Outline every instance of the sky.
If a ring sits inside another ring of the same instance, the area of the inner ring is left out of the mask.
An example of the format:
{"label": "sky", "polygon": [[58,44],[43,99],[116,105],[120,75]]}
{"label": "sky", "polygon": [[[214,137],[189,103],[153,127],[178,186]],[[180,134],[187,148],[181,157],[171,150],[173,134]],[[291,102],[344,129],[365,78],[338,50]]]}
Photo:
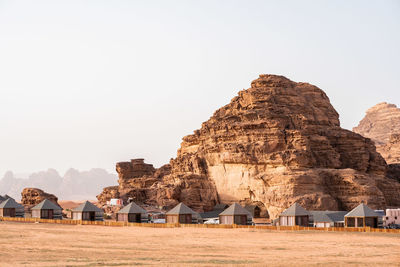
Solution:
{"label": "sky", "polygon": [[8,1],[0,0],[0,177],[9,170],[19,173],[27,173],[54,168],[62,173],[72,167],[83,171],[97,167],[114,172],[116,162],[142,158],[158,167],[175,157],[183,136],[190,134],[212,115],[215,110],[228,103],[239,91],[250,87],[250,83],[261,74],[279,74],[299,82],[309,82],[324,90],[339,113],[342,127],[350,129],[358,124],[369,107],[384,101],[400,105],[400,1],[225,1],[221,0],[141,1]]}

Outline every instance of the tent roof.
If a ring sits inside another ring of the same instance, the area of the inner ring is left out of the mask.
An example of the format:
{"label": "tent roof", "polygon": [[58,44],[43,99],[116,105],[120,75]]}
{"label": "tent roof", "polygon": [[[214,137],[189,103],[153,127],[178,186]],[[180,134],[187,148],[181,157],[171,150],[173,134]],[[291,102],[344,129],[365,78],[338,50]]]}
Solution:
{"label": "tent roof", "polygon": [[225,210],[221,213],[218,215],[243,215],[252,216],[251,213],[240,205],[236,203],[234,203]]}
{"label": "tent roof", "polygon": [[135,214],[139,213],[144,214],[142,213],[147,213],[147,211],[140,207],[140,206],[133,202],[131,202],[131,203],[122,208],[118,213],[123,214],[135,213]]}
{"label": "tent roof", "polygon": [[3,201],[8,199],[11,198],[11,197],[6,194],[2,196],[0,194],[0,203]]}
{"label": "tent roof", "polygon": [[316,222],[342,222],[344,221],[344,217],[347,213],[347,211],[310,211],[310,212],[313,217],[313,221]]}
{"label": "tent roof", "polygon": [[345,217],[378,217],[379,215],[373,210],[363,203],[362,203],[355,208],[345,215]]}
{"label": "tent roof", "polygon": [[43,209],[50,210],[62,210],[62,208],[57,205],[49,200],[48,199],[44,199],[42,202],[32,208],[32,210],[39,210]]}
{"label": "tent roof", "polygon": [[223,211],[221,210],[211,210],[213,211],[204,212],[199,214],[201,218],[206,219],[214,218],[218,218],[219,214]]}
{"label": "tent roof", "polygon": [[13,198],[9,198],[0,203],[0,209],[9,208],[23,208],[23,206],[15,201]]}
{"label": "tent roof", "polygon": [[196,214],[196,212],[195,212],[190,208],[183,203],[179,203],[178,205],[166,213],[166,214],[170,215],[187,214]]}
{"label": "tent roof", "polygon": [[304,216],[309,215],[311,214],[297,203],[295,202],[294,204],[280,214],[280,216]]}
{"label": "tent roof", "polygon": [[86,201],[71,211],[78,212],[102,212],[104,211],[88,201]]}
{"label": "tent roof", "polygon": [[230,206],[226,204],[216,204],[213,209],[214,210],[224,210]]}

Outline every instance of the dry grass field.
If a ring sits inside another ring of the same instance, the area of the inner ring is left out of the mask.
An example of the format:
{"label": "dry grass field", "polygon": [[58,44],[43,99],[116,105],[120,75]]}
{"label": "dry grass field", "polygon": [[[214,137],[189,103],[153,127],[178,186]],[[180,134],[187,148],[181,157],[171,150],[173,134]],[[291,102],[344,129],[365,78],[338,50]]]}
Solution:
{"label": "dry grass field", "polygon": [[165,228],[84,226],[78,225],[65,225],[30,223],[0,222],[0,266],[131,266],[135,265],[178,266],[230,266],[234,265],[249,266],[302,266],[337,265],[342,266],[353,265],[372,266],[376,265],[389,266],[400,266],[400,234],[372,233],[309,232],[302,231],[286,232],[244,229]]}

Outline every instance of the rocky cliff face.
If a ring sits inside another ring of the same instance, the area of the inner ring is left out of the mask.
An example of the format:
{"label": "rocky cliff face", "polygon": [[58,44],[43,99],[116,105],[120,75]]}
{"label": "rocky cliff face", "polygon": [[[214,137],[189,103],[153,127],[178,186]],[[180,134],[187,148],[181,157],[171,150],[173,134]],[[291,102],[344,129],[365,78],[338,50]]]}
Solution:
{"label": "rocky cliff face", "polygon": [[353,128],[353,131],[373,140],[376,144],[377,150],[385,159],[388,164],[400,164],[400,109],[396,105],[383,102],[385,103],[380,103],[366,111],[366,116],[362,119],[357,127]]}
{"label": "rocky cliff face", "polygon": [[[251,88],[242,91],[227,105],[216,111],[213,116],[191,135],[184,137],[176,158],[170,161],[170,172],[158,178],[154,175],[158,170],[143,166],[146,170],[140,178],[134,177],[131,171],[135,162],[116,165],[120,180],[119,192],[129,190],[143,197],[164,204],[181,201],[197,209],[209,209],[211,205],[218,201],[229,203],[235,201],[245,204],[256,204],[273,218],[295,201],[307,208],[325,210],[350,210],[363,201],[372,207],[383,208],[387,206],[400,205],[400,184],[394,180],[386,178],[387,165],[382,157],[376,152],[374,143],[358,134],[340,128],[339,117],[325,93],[320,89],[310,84],[293,82],[283,76],[269,75],[262,75],[251,83]],[[145,182],[154,183],[149,187]]]}
{"label": "rocky cliff face", "polygon": [[377,151],[384,157],[388,164],[395,164],[400,165],[400,133],[396,134],[392,133],[389,140],[386,144],[382,145],[377,145]]}
{"label": "rocky cliff face", "polygon": [[47,199],[58,205],[58,199],[55,195],[47,193],[40,189],[36,188],[25,188],[21,193],[22,198],[21,199],[21,204],[25,206],[28,210],[41,202],[45,199]]}

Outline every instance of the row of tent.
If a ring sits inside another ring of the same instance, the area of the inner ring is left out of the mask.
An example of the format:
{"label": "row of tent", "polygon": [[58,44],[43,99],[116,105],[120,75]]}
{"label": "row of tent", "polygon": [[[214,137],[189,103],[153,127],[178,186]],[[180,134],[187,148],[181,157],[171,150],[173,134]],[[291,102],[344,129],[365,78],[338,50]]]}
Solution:
{"label": "row of tent", "polygon": [[[236,203],[234,203],[218,214],[220,224],[235,224],[246,225],[252,223],[252,214],[242,206]],[[201,223],[203,218],[197,213],[188,207],[184,203],[180,203],[174,208],[166,213],[166,223],[179,223],[184,224],[197,223]]]}
{"label": "row of tent", "polygon": [[[183,203],[180,203],[165,214],[165,222],[168,223],[192,224],[201,223],[203,218],[197,213]],[[251,224],[252,220],[252,216],[251,213],[237,203],[234,203],[222,212],[219,215],[221,225],[222,224]],[[132,201],[131,203],[127,205],[117,212],[117,221],[122,221],[136,223],[148,223],[148,215],[147,211]],[[95,207],[100,211],[102,212],[102,210]]]}
{"label": "row of tent", "polygon": [[[178,223],[185,224],[198,223],[202,222],[201,216],[183,203],[181,203],[166,213],[166,223]],[[251,224],[252,216],[247,210],[238,204],[234,203],[222,212],[219,215],[220,223],[225,224]],[[122,208],[117,214],[117,221],[122,221],[138,223],[144,223],[148,222],[148,215],[147,211],[132,201],[131,203]],[[72,220],[101,221],[103,220],[104,211],[88,201],[87,201],[72,210]],[[33,218],[50,219],[62,219],[62,208],[49,200],[45,199],[31,209]],[[0,203],[0,217],[24,217],[24,207],[11,198],[8,198]]]}
{"label": "row of tent", "polygon": [[[48,199],[44,199],[44,200],[35,206],[31,208],[33,218],[50,219],[62,219],[62,208]],[[73,219],[80,220],[103,220],[103,211],[91,203],[87,201],[77,207],[72,211]],[[0,196],[0,217],[24,217],[25,213],[24,207],[20,204],[16,202],[13,198],[9,197],[4,197]]]}
{"label": "row of tent", "polygon": [[382,216],[363,203],[360,204],[349,212],[345,211],[308,211],[299,205],[298,203],[295,203],[280,214],[277,224],[281,226],[302,226],[309,227],[307,226],[322,227],[368,227],[377,228],[378,226],[379,218]]}
{"label": "row of tent", "polygon": [[[359,205],[350,212],[342,211],[307,211],[297,203],[295,203],[280,214],[277,224],[283,226],[310,226],[312,221],[316,227],[331,227],[335,226],[356,227],[378,227],[378,221],[379,215],[363,203]],[[252,214],[236,202],[218,214],[219,224],[233,224],[244,225],[252,223]],[[185,224],[198,223],[202,222],[202,217],[197,213],[183,203],[181,203],[166,213],[166,223],[178,223]],[[138,223],[144,223],[148,222],[148,216],[147,211],[135,203],[131,202],[117,213],[117,221],[122,221]],[[76,220],[99,221],[103,220],[104,211],[88,201],[87,201],[72,210],[72,219]],[[62,208],[46,199],[32,208],[32,217],[44,219],[62,219]],[[24,207],[12,198],[0,196],[0,217],[24,217]]]}

